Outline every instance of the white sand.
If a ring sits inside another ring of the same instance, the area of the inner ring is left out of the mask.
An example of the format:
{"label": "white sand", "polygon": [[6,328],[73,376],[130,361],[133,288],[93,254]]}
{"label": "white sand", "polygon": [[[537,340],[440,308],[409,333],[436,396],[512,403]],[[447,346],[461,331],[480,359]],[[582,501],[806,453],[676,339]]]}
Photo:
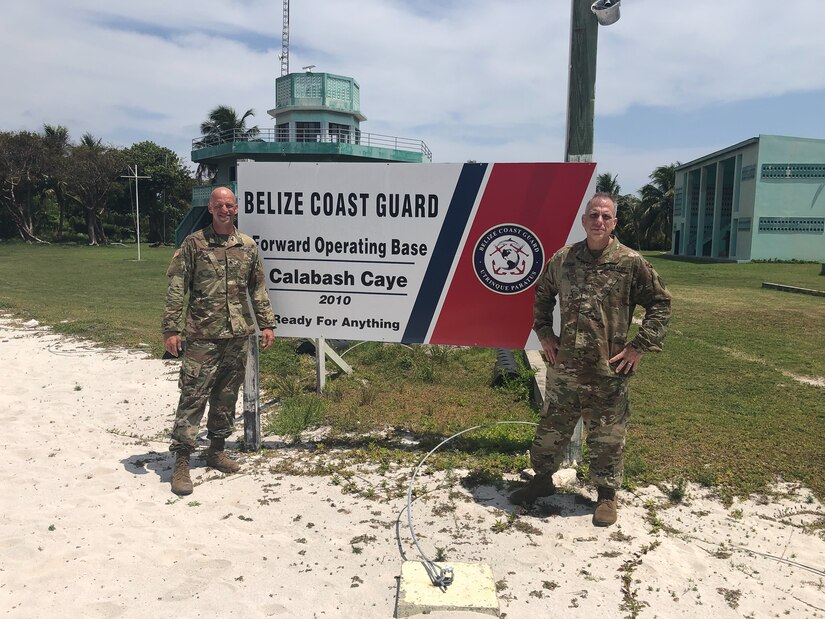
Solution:
{"label": "white sand", "polygon": [[[98,350],[38,328],[27,328],[7,317],[0,319],[0,361],[5,372],[0,401],[0,614],[12,617],[393,617],[402,561],[421,559],[410,540],[403,496],[411,467],[393,467],[382,476],[373,466],[361,470],[350,483],[327,476],[292,476],[269,471],[285,459],[300,469],[331,460],[332,454],[287,447],[269,453],[269,463],[259,455],[240,455],[246,473],[226,477],[196,461],[194,495],[180,499],[169,493],[171,461],[166,441],[177,399],[177,363],[148,359],[136,352]],[[825,518],[825,510],[803,487],[777,485],[777,494],[725,506],[693,485],[683,503],[669,507],[662,491],[651,487],[634,494],[622,492],[619,524],[602,530],[591,525],[593,491],[581,487],[545,500],[532,511],[508,523],[507,490],[481,486],[470,493],[458,484],[438,489],[443,478],[428,476],[419,480],[431,491],[413,505],[416,535],[431,559],[443,547],[447,561],[488,562],[499,585],[500,609],[508,617],[678,617],[825,617],[825,538],[804,526]],[[657,506],[658,529],[653,526],[645,506]],[[430,617],[477,616],[465,613],[432,613]],[[269,446],[280,445],[273,436],[265,438]]]}

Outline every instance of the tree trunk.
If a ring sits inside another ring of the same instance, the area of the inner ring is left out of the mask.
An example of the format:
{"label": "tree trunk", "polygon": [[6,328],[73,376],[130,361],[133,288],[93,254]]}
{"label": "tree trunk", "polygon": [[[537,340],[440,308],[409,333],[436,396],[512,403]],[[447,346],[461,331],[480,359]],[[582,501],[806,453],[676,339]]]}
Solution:
{"label": "tree trunk", "polygon": [[15,185],[5,187],[5,199],[2,201],[15,225],[22,240],[31,243],[42,243],[44,242],[35,235],[30,215],[27,208],[17,202],[15,191]]}
{"label": "tree trunk", "polygon": [[94,209],[89,208],[84,206],[86,218],[86,226],[88,239],[88,243],[90,246],[94,245],[98,245],[98,242],[96,234],[96,217]]}
{"label": "tree trunk", "polygon": [[55,196],[59,210],[59,219],[58,226],[55,237],[56,241],[62,241],[63,237],[64,223],[65,225],[66,201],[65,194],[59,185],[55,189]]}

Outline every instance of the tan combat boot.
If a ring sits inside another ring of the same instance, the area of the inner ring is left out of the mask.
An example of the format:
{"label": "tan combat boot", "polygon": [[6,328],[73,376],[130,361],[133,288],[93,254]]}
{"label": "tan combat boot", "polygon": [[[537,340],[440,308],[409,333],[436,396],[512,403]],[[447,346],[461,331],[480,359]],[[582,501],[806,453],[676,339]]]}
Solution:
{"label": "tan combat boot", "polygon": [[526,486],[518,489],[509,495],[509,500],[512,504],[519,505],[524,505],[533,503],[538,498],[554,495],[556,490],[551,475],[535,475]]}
{"label": "tan combat boot", "polygon": [[210,444],[210,446],[206,453],[206,462],[208,466],[224,473],[237,473],[240,469],[238,463],[228,457],[224,452],[225,446],[225,439],[221,438],[212,438]]}
{"label": "tan combat boot", "polygon": [[598,491],[597,503],[592,523],[596,526],[608,526],[614,524],[617,520],[617,501],[615,489],[608,488],[599,486]]}
{"label": "tan combat boot", "polygon": [[174,466],[171,482],[171,491],[175,494],[181,496],[190,495],[193,491],[193,485],[190,476],[189,468],[190,466],[190,453],[183,451],[178,451],[176,454],[176,460]]}

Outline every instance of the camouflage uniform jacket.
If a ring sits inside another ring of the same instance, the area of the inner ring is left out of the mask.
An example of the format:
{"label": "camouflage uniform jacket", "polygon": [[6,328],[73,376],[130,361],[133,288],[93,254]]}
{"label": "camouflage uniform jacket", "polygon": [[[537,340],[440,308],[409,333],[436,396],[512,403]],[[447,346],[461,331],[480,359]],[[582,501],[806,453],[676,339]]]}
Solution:
{"label": "camouflage uniform jacket", "polygon": [[664,283],[649,263],[638,253],[613,238],[600,256],[594,258],[584,241],[563,247],[548,262],[536,285],[533,328],[541,340],[553,335],[553,312],[558,297],[561,320],[559,340],[560,344],[554,369],[583,377],[616,376],[608,361],[625,347],[635,307],[639,305],[645,308],[645,314],[638,332],[629,344],[641,352],[661,351],[671,312],[671,297]]}
{"label": "camouflage uniform jacket", "polygon": [[181,332],[180,324],[185,294],[189,294],[185,330],[187,339],[219,339],[248,336],[255,333],[255,326],[247,301],[247,290],[251,299],[256,321],[260,328],[274,328],[275,320],[266,289],[264,271],[254,239],[236,230],[228,236],[217,234],[211,225],[188,236],[174,255],[167,272],[169,278],[162,328],[164,332]]}

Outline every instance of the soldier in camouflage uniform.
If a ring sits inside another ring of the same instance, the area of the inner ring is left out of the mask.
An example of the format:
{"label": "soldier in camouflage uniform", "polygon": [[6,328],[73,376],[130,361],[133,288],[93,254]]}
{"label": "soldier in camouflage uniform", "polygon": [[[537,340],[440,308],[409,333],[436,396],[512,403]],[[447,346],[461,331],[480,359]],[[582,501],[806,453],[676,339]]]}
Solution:
{"label": "soldier in camouflage uniform", "polygon": [[180,323],[184,308],[184,295],[189,294],[184,331],[187,345],[180,372],[179,384],[181,391],[170,449],[176,456],[172,479],[172,491],[180,496],[190,494],[193,488],[189,472],[190,454],[195,450],[197,433],[208,401],[209,405],[207,427],[210,446],[206,453],[207,465],[229,474],[239,470],[239,465],[224,454],[225,439],[233,432],[235,407],[240,386],[244,379],[249,335],[255,334],[255,324],[247,302],[248,291],[255,319],[262,332],[262,348],[267,349],[274,340],[275,320],[266,289],[264,272],[254,240],[234,227],[237,204],[233,191],[220,187],[211,193],[208,209],[213,220],[211,225],[188,236],[174,255],[167,273],[169,280],[162,328],[166,350],[175,357],[182,351]]}
{"label": "soldier in camouflage uniform", "polygon": [[[637,369],[643,352],[661,351],[671,312],[671,298],[664,283],[649,263],[638,253],[624,246],[610,235],[616,224],[616,202],[609,194],[597,193],[588,203],[582,219],[586,240],[562,248],[550,259],[536,285],[533,326],[549,362],[544,409],[531,449],[531,462],[536,475],[528,485],[514,492],[509,499],[516,504],[525,504],[555,492],[551,475],[560,467],[575,426],[580,416],[585,420],[590,456],[590,478],[597,485],[598,499],[593,521],[596,526],[608,526],[617,520],[616,490],[621,486],[623,474],[623,451],[629,418],[628,379]],[[638,333],[630,340],[626,340],[636,305],[646,310]],[[561,317],[558,337],[553,331],[553,313],[558,298]]]}

